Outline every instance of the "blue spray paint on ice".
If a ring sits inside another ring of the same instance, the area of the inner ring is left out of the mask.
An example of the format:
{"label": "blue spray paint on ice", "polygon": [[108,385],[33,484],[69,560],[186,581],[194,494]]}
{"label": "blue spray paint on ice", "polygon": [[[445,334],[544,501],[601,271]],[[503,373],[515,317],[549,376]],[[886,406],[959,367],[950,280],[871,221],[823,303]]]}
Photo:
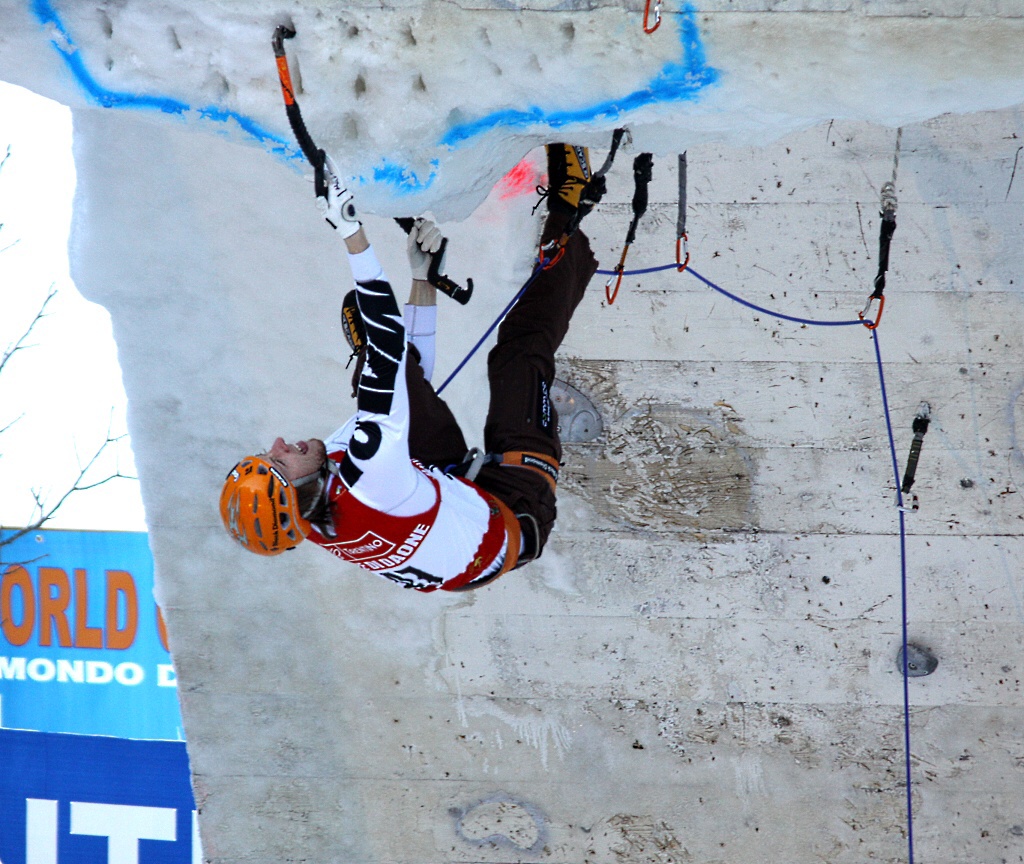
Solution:
{"label": "blue spray paint on ice", "polygon": [[[572,124],[614,120],[631,111],[661,103],[695,101],[704,89],[719,81],[719,71],[708,65],[693,6],[687,2],[679,14],[682,59],[668,63],[642,88],[621,96],[572,110],[551,110],[536,106],[495,112],[475,120],[453,125],[440,141],[442,146],[455,147],[497,128],[524,128],[536,126],[559,129]],[[195,113],[202,119],[226,124],[232,121],[244,132],[272,153],[289,160],[302,160],[301,151],[288,141],[265,129],[250,117],[213,105],[197,108],[175,98],[114,91],[102,86],[87,69],[71,36],[48,0],[31,0],[31,10],[41,25],[52,30],[51,41],[76,80],[92,101],[103,107],[139,110],[151,110],[180,115]],[[373,182],[390,186],[396,195],[419,194],[432,186],[438,176],[439,162],[433,159],[428,177],[422,180],[410,167],[385,160],[373,170]],[[369,182],[366,177],[359,177],[361,184]]]}
{"label": "blue spray paint on ice", "polygon": [[[384,183],[391,186],[398,194],[406,195],[422,192],[430,188],[437,176],[439,165],[439,160],[435,159],[430,162],[431,171],[426,180],[420,180],[418,175],[409,168],[386,160],[379,166],[374,168],[373,179],[374,183]],[[365,185],[367,179],[360,177],[361,182]]]}
{"label": "blue spray paint on ice", "polygon": [[41,25],[52,29],[51,42],[59,53],[79,84],[92,101],[103,107],[112,108],[159,111],[170,114],[184,115],[195,111],[201,118],[221,123],[233,121],[248,135],[266,147],[271,152],[291,158],[302,158],[301,152],[287,141],[263,128],[256,121],[240,113],[212,105],[199,108],[194,108],[186,103],[169,97],[151,96],[111,90],[102,86],[86,68],[81,55],[70,34],[48,0],[32,0],[32,11]]}
{"label": "blue spray paint on ice", "polygon": [[708,65],[693,6],[687,2],[680,14],[680,34],[683,50],[682,61],[666,63],[660,72],[644,87],[626,95],[573,110],[551,111],[535,105],[523,110],[511,109],[496,112],[474,121],[458,124],[451,128],[442,140],[443,144],[453,146],[498,127],[527,127],[542,124],[555,130],[571,124],[600,120],[612,120],[636,109],[659,103],[696,100],[702,91],[716,82],[720,76],[718,70]]}

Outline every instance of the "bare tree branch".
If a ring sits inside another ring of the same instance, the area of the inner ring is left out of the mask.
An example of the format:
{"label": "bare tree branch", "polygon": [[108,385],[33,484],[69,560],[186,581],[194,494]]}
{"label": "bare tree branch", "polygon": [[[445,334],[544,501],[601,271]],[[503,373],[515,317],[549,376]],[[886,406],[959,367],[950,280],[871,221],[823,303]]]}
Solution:
{"label": "bare tree branch", "polygon": [[75,493],[97,488],[115,479],[138,479],[134,476],[122,473],[119,468],[99,481],[86,482],[86,476],[108,448],[127,437],[127,434],[112,436],[108,427],[107,437],[83,466],[80,462],[78,474],[74,481],[60,496],[54,504],[48,506],[42,493],[36,489],[30,490],[34,500],[33,514],[28,524],[7,537],[0,538],[0,547],[9,545],[27,534],[40,529],[53,518],[64,503]]}
{"label": "bare tree branch", "polygon": [[[41,528],[54,517],[67,500],[75,493],[97,488],[115,479],[138,479],[122,472],[116,463],[113,472],[99,480],[90,480],[89,475],[104,454],[127,435],[112,435],[112,416],[104,440],[85,463],[79,458],[77,475],[71,484],[59,495],[54,503],[48,503],[44,494],[39,489],[32,489],[31,493],[34,503],[27,525],[5,536],[0,525],[0,548],[13,543],[28,534]],[[6,347],[0,359],[0,374],[4,371],[8,362],[18,352],[34,346],[27,343],[36,327],[48,314],[47,309],[58,292],[51,282],[49,293],[39,307],[34,317],[16,341]],[[0,435],[7,431],[25,415],[21,414],[0,428]],[[0,160],[1,173],[11,155],[11,146],[7,145],[6,152]],[[14,242],[0,249],[0,255],[19,241]]]}
{"label": "bare tree branch", "polygon": [[58,292],[51,282],[50,290],[33,319],[15,343],[7,346],[0,362],[0,373],[14,354],[31,346],[24,344],[40,321],[47,316],[46,309]]}
{"label": "bare tree branch", "polygon": [[[24,412],[19,415],[0,429],[0,436],[5,432],[11,428],[25,416]],[[0,457],[2,457],[1,453]]]}

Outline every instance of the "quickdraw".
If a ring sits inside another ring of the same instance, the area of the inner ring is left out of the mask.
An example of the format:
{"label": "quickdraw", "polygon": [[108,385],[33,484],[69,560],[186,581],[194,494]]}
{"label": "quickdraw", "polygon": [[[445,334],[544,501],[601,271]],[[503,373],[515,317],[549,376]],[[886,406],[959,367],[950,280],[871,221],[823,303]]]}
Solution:
{"label": "quickdraw", "polygon": [[[865,309],[858,314],[868,329],[873,331],[879,325],[884,307],[884,293],[886,274],[888,268],[891,240],[895,231],[897,202],[894,184],[890,181],[883,185],[881,195],[882,208],[880,213],[881,219],[879,247],[879,267],[874,282],[874,292],[869,296]],[[874,319],[865,319],[874,299],[879,302],[878,313]]]}
{"label": "quickdraw", "polygon": [[[686,198],[687,176],[687,155],[685,151],[678,156],[678,213],[677,218],[676,261],[678,272],[683,272],[689,264],[690,258],[688,247],[688,236],[686,230],[686,212],[687,202]],[[681,253],[685,253],[685,259],[681,258]]]}
{"label": "quickdraw", "polygon": [[[895,185],[898,167],[902,133],[902,128],[898,128],[897,133],[892,179],[883,184],[880,196],[881,200],[880,213],[881,219],[879,245],[879,262],[877,274],[874,281],[874,289],[859,316],[869,330],[877,329],[884,309],[884,291],[889,259],[891,240],[896,228],[896,213],[898,204]],[[877,316],[873,320],[865,318],[874,300],[878,300],[879,304]]]}
{"label": "quickdraw", "polygon": [[651,4],[651,0],[646,0],[643,23],[643,29],[646,34],[652,34],[657,30],[661,22],[661,12],[662,0],[656,0],[654,9],[655,17],[655,22],[653,26],[649,26],[649,16]]}
{"label": "quickdraw", "polygon": [[[635,158],[633,168],[635,187],[632,203],[633,216],[627,234],[621,257],[612,277],[606,282],[606,298],[609,305],[614,303],[620,287],[624,272],[624,266],[630,245],[634,242],[638,223],[648,206],[648,186],[652,179],[653,163],[653,157],[651,153],[642,153]],[[612,286],[613,278],[615,283],[613,290]]]}
{"label": "quickdraw", "polygon": [[901,486],[901,492],[905,495],[910,492],[916,478],[916,472],[925,434],[927,433],[930,421],[931,408],[927,402],[922,402],[912,424],[913,438]]}

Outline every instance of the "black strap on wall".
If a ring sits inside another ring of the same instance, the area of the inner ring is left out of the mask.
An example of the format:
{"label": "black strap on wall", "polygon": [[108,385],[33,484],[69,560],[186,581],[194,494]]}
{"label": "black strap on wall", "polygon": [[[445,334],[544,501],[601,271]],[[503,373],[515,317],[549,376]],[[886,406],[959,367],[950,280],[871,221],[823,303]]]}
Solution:
{"label": "black strap on wall", "polygon": [[635,186],[632,201],[633,218],[629,227],[626,240],[626,245],[630,245],[635,239],[637,226],[640,219],[646,211],[648,204],[648,189],[653,173],[653,157],[651,153],[641,153],[635,158],[633,166],[634,182]]}
{"label": "black strap on wall", "polygon": [[882,208],[880,213],[881,217],[879,248],[879,262],[878,271],[874,281],[874,290],[871,299],[882,299],[885,286],[886,274],[888,269],[891,241],[896,228],[896,211],[897,203],[895,193],[895,185],[891,182],[887,182],[882,186],[881,200]]}
{"label": "black strap on wall", "polygon": [[901,491],[905,494],[909,492],[915,481],[915,476],[924,438],[929,426],[930,418],[930,406],[926,402],[921,405],[912,425],[913,438],[901,487]]}
{"label": "black strap on wall", "polygon": [[686,236],[687,181],[687,155],[685,151],[678,156],[678,210],[676,231],[678,239]]}

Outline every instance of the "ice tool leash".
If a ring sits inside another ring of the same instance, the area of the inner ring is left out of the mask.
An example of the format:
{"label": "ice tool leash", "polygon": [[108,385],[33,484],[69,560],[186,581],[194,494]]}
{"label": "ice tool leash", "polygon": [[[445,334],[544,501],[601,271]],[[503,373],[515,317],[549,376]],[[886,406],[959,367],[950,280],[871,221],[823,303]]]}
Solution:
{"label": "ice tool leash", "polygon": [[880,322],[884,308],[885,299],[884,294],[886,275],[888,269],[891,240],[896,228],[896,212],[898,203],[895,190],[895,184],[899,161],[902,133],[902,126],[897,131],[892,179],[883,184],[881,191],[881,217],[879,247],[879,261],[877,274],[874,281],[874,289],[860,315],[864,320],[874,300],[878,300],[878,311],[873,322],[865,321],[865,326],[874,330]]}

